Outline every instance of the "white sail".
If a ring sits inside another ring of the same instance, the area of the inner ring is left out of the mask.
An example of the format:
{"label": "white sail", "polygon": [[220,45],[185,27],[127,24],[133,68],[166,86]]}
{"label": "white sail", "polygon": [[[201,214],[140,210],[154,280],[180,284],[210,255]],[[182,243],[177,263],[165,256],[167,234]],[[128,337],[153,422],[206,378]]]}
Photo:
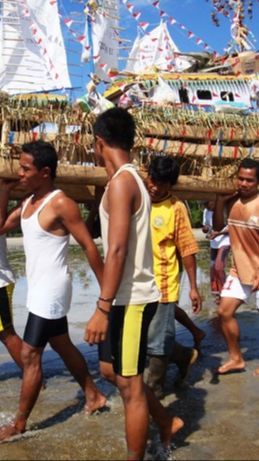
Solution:
{"label": "white sail", "polygon": [[0,16],[0,76],[3,73],[4,69],[3,52],[3,39],[2,41],[3,33],[3,22]]}
{"label": "white sail", "polygon": [[180,56],[180,53],[178,48],[172,39],[169,33],[165,22],[161,21],[160,25],[142,37],[138,36],[135,41],[129,56],[125,70],[130,72],[139,73],[152,69],[152,67],[164,71],[183,71],[189,68],[194,61],[194,59]]}
{"label": "white sail", "polygon": [[118,41],[119,19],[118,15],[119,9],[119,0],[109,0],[111,1],[91,2],[91,5],[86,7],[85,12],[87,16],[85,33],[86,37],[83,46],[82,60],[86,62],[92,61],[93,65],[93,72],[102,80],[109,82],[110,78],[108,74],[110,69],[118,69],[118,64],[119,48]]}
{"label": "white sail", "polygon": [[44,0],[2,0],[0,3],[0,32],[1,50],[0,71],[0,89],[11,94],[15,94],[46,91],[66,88],[70,88],[71,84],[68,70],[66,53],[60,25],[57,2]]}

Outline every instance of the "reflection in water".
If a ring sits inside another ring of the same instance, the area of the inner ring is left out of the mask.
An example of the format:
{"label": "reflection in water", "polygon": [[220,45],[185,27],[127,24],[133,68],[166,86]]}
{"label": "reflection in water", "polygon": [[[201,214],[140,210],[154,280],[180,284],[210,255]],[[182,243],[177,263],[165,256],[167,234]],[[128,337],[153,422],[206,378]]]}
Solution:
{"label": "reflection in water", "polygon": [[[202,344],[202,354],[198,361],[192,368],[188,381],[189,385],[184,389],[177,389],[173,385],[177,371],[175,365],[170,365],[166,383],[167,395],[163,402],[171,414],[176,414],[184,419],[185,427],[175,439],[176,449],[171,456],[179,460],[246,459],[259,459],[258,429],[259,407],[254,404],[258,398],[258,381],[251,377],[251,372],[259,355],[259,317],[252,302],[247,308],[241,308],[237,316],[241,323],[241,343],[247,364],[247,373],[214,379],[215,375],[213,371],[226,356],[226,347],[218,328],[214,301],[210,294],[209,271],[209,246],[206,240],[200,244],[201,251],[198,256],[198,285],[204,299],[202,312],[194,319],[188,297],[189,289],[186,276],[182,278],[182,288],[180,304],[194,320],[197,325],[206,331],[206,337]],[[84,326],[94,309],[98,293],[98,287],[95,277],[85,260],[85,256],[77,246],[70,246],[69,261],[73,278],[73,297],[69,316],[70,333],[73,341],[79,348],[86,358],[91,372],[97,384],[109,398],[110,411],[96,416],[86,417],[83,412],[83,394],[57,355],[48,346],[44,352],[43,361],[44,376],[47,380],[47,389],[41,392],[29,421],[28,431],[18,442],[1,444],[0,460],[27,460],[31,459],[46,460],[125,460],[124,422],[122,404],[117,391],[100,377],[96,347],[90,347],[83,340]],[[8,421],[16,411],[21,380],[19,370],[0,344],[0,425]],[[24,257],[22,251],[12,250],[9,255],[10,262],[16,274],[17,278],[14,294],[14,320],[17,331],[22,335],[27,315],[25,306],[26,294],[26,281],[24,271]],[[153,442],[158,439],[157,429],[152,424],[150,433],[151,441],[151,451],[146,454],[145,460],[163,459],[157,452],[158,444]],[[186,345],[192,345],[192,337],[186,329],[177,324],[177,340]]]}

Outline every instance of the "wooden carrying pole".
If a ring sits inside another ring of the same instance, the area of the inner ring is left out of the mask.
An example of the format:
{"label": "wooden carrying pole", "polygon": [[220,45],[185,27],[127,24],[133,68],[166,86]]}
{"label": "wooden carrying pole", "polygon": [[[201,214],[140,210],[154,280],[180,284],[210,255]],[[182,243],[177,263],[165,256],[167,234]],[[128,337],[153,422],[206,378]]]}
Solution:
{"label": "wooden carrying pole", "polygon": [[[105,168],[93,166],[70,165],[59,163],[57,170],[57,177],[55,181],[56,187],[63,190],[72,198],[78,202],[87,202],[90,200],[95,200],[95,186],[99,186],[104,187],[107,182],[107,176]],[[210,180],[195,176],[180,175],[177,184],[172,187],[172,192],[183,199],[203,200],[214,199],[216,194],[226,194],[234,192],[235,188],[235,181],[232,179],[221,179],[213,177]],[[4,179],[17,179],[17,173],[19,164],[17,159],[8,160],[0,158],[0,177]],[[12,192],[11,198],[18,199],[24,196],[24,191],[18,186]],[[145,180],[147,174],[145,170],[141,169],[139,171],[141,176]]]}

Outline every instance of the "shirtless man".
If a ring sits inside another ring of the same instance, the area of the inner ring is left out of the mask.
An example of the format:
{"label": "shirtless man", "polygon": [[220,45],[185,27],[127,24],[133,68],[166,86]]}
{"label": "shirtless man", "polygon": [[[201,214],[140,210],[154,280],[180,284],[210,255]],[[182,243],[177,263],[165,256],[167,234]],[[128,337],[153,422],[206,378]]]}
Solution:
{"label": "shirtless man", "polygon": [[[96,310],[86,327],[85,340],[91,344],[99,344],[99,358],[102,375],[118,387],[124,404],[126,438],[128,455],[127,460],[143,460],[148,434],[149,411],[159,427],[161,439],[165,447],[169,447],[172,435],[184,425],[180,418],[170,416],[150,389],[144,385],[143,378],[147,348],[147,337],[148,327],[156,309],[159,296],[153,272],[152,249],[149,221],[150,199],[144,184],[130,160],[130,151],[134,144],[135,126],[132,116],[123,108],[113,108],[99,115],[94,125],[95,147],[96,157],[101,165],[105,165],[109,180],[99,208],[102,237],[105,257],[104,274]],[[110,334],[107,338],[108,326]]]}
{"label": "shirtless man", "polygon": [[242,303],[247,301],[251,293],[259,289],[259,198],[258,194],[259,176],[259,162],[255,160],[247,158],[240,163],[237,176],[237,193],[233,196],[217,196],[213,227],[217,230],[223,229],[224,223],[224,211],[225,207],[228,214],[228,228],[234,264],[226,281],[221,292],[221,299],[218,309],[218,313],[223,334],[227,343],[230,357],[228,361],[218,368],[218,373],[221,374],[244,371],[245,367],[245,362],[239,344],[239,326],[234,314]]}
{"label": "shirtless man", "polygon": [[72,290],[72,285],[67,262],[67,257],[70,232],[85,251],[84,252],[100,284],[102,277],[103,264],[99,253],[81,217],[78,205],[61,191],[54,188],[54,182],[57,164],[57,154],[53,146],[49,142],[37,141],[23,145],[20,157],[19,182],[31,195],[7,215],[6,211],[9,197],[9,193],[14,184],[13,182],[4,182],[0,201],[0,234],[5,233],[15,228],[21,223],[23,233],[26,262],[26,272],[28,284],[27,305],[29,312],[24,334],[21,352],[23,368],[23,377],[20,395],[19,407],[13,422],[0,428],[0,441],[7,440],[14,435],[22,433],[26,430],[27,420],[37,400],[42,383],[42,355],[47,342],[58,353],[71,373],[84,391],[86,402],[86,412],[91,413],[105,405],[106,399],[96,387],[90,375],[85,361],[81,353],[71,342],[68,331],[67,316],[70,306]]}

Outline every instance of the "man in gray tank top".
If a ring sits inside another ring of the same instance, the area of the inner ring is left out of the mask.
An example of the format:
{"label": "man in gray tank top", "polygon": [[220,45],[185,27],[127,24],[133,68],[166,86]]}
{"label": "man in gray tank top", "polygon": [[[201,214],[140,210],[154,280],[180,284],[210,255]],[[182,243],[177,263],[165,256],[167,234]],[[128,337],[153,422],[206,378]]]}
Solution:
{"label": "man in gray tank top", "polygon": [[170,446],[171,438],[184,424],[180,418],[170,416],[150,389],[144,384],[143,375],[146,360],[148,327],[156,310],[158,300],[160,295],[156,285],[153,271],[152,248],[149,222],[150,198],[143,182],[130,160],[130,151],[134,144],[135,126],[133,118],[125,109],[113,108],[99,115],[94,125],[95,151],[98,162],[106,168],[108,176],[108,183],[100,204],[101,229],[105,259],[104,272],[96,310],[86,327],[85,340],[91,344],[100,344],[99,351],[100,368],[103,376],[117,386],[124,404],[127,447],[127,460],[143,460],[147,440],[149,412],[159,428],[161,440],[166,449]]}

